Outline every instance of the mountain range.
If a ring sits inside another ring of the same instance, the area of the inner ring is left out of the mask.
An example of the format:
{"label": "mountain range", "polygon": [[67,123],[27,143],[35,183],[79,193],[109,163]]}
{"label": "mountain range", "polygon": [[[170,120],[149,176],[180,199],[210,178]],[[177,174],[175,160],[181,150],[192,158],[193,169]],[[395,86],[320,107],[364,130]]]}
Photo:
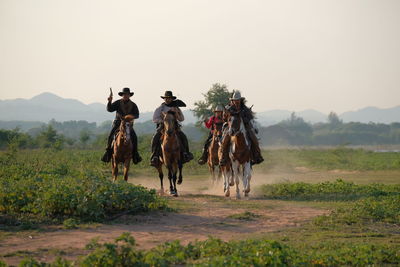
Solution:
{"label": "mountain range", "polygon": [[[114,118],[115,114],[106,112],[105,105],[100,103],[85,104],[75,99],[69,99],[63,98],[51,93],[43,93],[29,99],[0,100],[0,121],[32,121],[47,122],[52,119],[58,121],[83,120],[100,123]],[[354,111],[349,111],[338,115],[345,122],[353,121],[367,123],[369,122],[382,123],[400,122],[400,105],[392,108],[383,109],[375,107],[368,107]],[[292,111],[286,110],[266,110],[268,111],[258,112],[256,116],[259,123],[264,126],[268,126],[289,118]],[[314,123],[327,121],[327,114],[311,109],[296,112],[297,116],[301,117],[308,122]],[[185,116],[185,123],[195,123],[196,119],[192,112],[188,109],[183,111]],[[152,116],[152,112],[142,112],[139,121],[140,122],[151,120]]]}

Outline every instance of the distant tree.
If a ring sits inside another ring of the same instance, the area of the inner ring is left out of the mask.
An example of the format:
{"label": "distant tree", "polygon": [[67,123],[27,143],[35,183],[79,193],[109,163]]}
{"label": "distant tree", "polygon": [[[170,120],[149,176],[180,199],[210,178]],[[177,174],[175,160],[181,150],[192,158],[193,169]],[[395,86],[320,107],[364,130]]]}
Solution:
{"label": "distant tree", "polygon": [[205,100],[202,100],[195,102],[195,108],[193,109],[194,115],[198,118],[200,122],[213,114],[212,111],[217,105],[221,105],[226,106],[229,102],[229,98],[232,94],[232,92],[228,90],[225,84],[214,83],[207,93],[203,94]]}
{"label": "distant tree", "polygon": [[82,129],[84,130],[81,130],[79,138],[80,142],[84,145],[86,145],[90,138],[91,134],[92,133],[88,130],[86,129]]}
{"label": "distant tree", "polygon": [[333,111],[329,113],[328,117],[328,121],[330,125],[335,126],[341,125],[343,123],[335,112],[334,113]]}
{"label": "distant tree", "polygon": [[52,125],[49,125],[41,131],[37,138],[39,145],[43,148],[54,148],[58,150],[63,148],[64,141],[65,141],[63,136],[62,135],[58,135],[56,130],[54,129]]}

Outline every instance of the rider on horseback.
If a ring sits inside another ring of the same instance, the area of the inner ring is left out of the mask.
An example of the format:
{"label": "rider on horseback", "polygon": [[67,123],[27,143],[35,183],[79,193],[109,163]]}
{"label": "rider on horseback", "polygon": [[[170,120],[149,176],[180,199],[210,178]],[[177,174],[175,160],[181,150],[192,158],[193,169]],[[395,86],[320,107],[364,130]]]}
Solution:
{"label": "rider on horseback", "polygon": [[[161,154],[161,139],[163,127],[163,113],[167,113],[169,111],[175,111],[175,117],[178,122],[183,122],[184,118],[183,114],[179,107],[187,106],[180,100],[176,99],[176,98],[171,91],[166,91],[164,95],[160,97],[164,99],[164,101],[155,111],[153,115],[153,122],[157,125],[156,132],[152,140],[152,147],[151,166],[158,166],[159,162],[159,158]],[[189,149],[188,139],[181,129],[181,126],[177,122],[177,135],[179,139],[183,149],[183,154],[182,152],[183,159],[183,163],[188,162],[193,159],[193,156]]]}
{"label": "rider on horseback", "polygon": [[[121,123],[121,119],[125,116],[129,114],[133,116],[135,120],[139,118],[139,112],[138,108],[136,104],[129,99],[135,93],[131,92],[129,88],[123,88],[123,91],[118,93],[122,98],[112,103],[112,96],[108,97],[107,111],[112,112],[116,111],[116,116],[113,122],[112,127],[108,139],[106,150],[101,160],[105,162],[110,162],[113,151],[112,148],[112,144],[116,131],[118,130]],[[132,153],[132,160],[134,164],[138,164],[142,159],[138,152],[138,145],[137,136],[132,126],[130,130],[131,137],[133,150]]]}
{"label": "rider on horseback", "polygon": [[201,157],[198,161],[198,163],[202,165],[206,163],[207,162],[208,154],[208,150],[209,146],[211,143],[214,132],[217,129],[221,129],[223,124],[223,120],[222,115],[223,115],[224,107],[220,105],[218,105],[214,110],[214,115],[204,121],[206,128],[210,129],[210,132],[206,141],[203,148],[203,152]]}
{"label": "rider on horseback", "polygon": [[[257,136],[258,130],[254,128],[254,116],[252,110],[245,105],[244,100],[239,91],[235,91],[230,99],[231,103],[226,108],[227,112],[232,116],[240,116],[243,122],[247,133],[251,143],[251,164],[258,164],[264,161],[263,157],[262,157]],[[226,165],[229,159],[230,135],[229,131],[224,131],[221,147],[222,151],[222,157],[220,160],[220,165],[222,166]]]}

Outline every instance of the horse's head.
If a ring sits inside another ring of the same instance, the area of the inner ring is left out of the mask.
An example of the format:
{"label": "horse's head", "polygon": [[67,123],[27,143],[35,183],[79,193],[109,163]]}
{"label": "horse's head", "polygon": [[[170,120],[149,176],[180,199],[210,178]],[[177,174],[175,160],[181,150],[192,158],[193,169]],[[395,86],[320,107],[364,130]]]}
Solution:
{"label": "horse's head", "polygon": [[134,116],[130,115],[127,115],[121,118],[120,130],[119,133],[121,137],[124,141],[124,143],[128,142],[130,139],[130,132],[132,124],[133,124]]}
{"label": "horse's head", "polygon": [[229,116],[229,121],[228,119],[229,125],[230,133],[232,136],[236,136],[242,132],[242,120],[240,116],[238,115],[231,115],[233,116]]}
{"label": "horse's head", "polygon": [[175,132],[176,128],[176,124],[175,111],[171,110],[163,114],[163,119],[164,129],[167,135],[171,135]]}

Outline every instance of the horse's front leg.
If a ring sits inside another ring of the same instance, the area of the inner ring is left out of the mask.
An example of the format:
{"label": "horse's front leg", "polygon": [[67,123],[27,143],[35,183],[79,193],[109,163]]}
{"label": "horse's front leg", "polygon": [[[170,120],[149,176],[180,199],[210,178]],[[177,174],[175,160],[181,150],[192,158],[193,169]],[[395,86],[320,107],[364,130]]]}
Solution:
{"label": "horse's front leg", "polygon": [[126,159],[125,158],[124,165],[124,180],[127,181],[128,181],[128,174],[130,166],[130,158]]}
{"label": "horse's front leg", "polygon": [[235,180],[236,188],[236,198],[239,199],[241,198],[240,194],[239,185],[239,175],[240,171],[239,169],[240,165],[239,164],[236,160],[232,162],[233,174]]}
{"label": "horse's front leg", "polygon": [[170,185],[170,194],[173,195],[175,194],[173,184],[173,177],[172,168],[171,166],[167,166],[168,172],[168,177]]}
{"label": "horse's front leg", "polygon": [[117,179],[118,173],[118,165],[115,159],[113,157],[112,160],[112,173],[113,181],[114,183]]}
{"label": "horse's front leg", "polygon": [[163,179],[164,175],[162,170],[162,166],[161,163],[158,167],[157,165],[157,169],[159,174],[160,183],[161,185],[160,192],[159,192],[161,195],[164,194]]}
{"label": "horse's front leg", "polygon": [[225,196],[228,197],[230,196],[230,188],[229,181],[230,177],[228,172],[225,167],[221,167],[220,171],[222,168],[222,173],[224,180],[224,188]]}
{"label": "horse's front leg", "polygon": [[178,182],[177,181],[178,185],[182,184],[183,179],[182,168],[183,170],[183,165],[181,161],[179,159],[178,164],[178,169],[179,173]]}
{"label": "horse's front leg", "polygon": [[173,196],[177,197],[178,196],[176,184],[177,180],[178,165],[177,163],[173,163],[172,172],[172,176],[174,192]]}
{"label": "horse's front leg", "polygon": [[213,164],[212,166],[212,162],[210,163],[209,164],[209,169],[211,176],[213,186],[215,183],[215,170]]}
{"label": "horse's front leg", "polygon": [[243,170],[243,181],[244,193],[245,197],[247,197],[250,191],[250,182],[252,175],[252,171],[250,162],[248,162],[244,165]]}

